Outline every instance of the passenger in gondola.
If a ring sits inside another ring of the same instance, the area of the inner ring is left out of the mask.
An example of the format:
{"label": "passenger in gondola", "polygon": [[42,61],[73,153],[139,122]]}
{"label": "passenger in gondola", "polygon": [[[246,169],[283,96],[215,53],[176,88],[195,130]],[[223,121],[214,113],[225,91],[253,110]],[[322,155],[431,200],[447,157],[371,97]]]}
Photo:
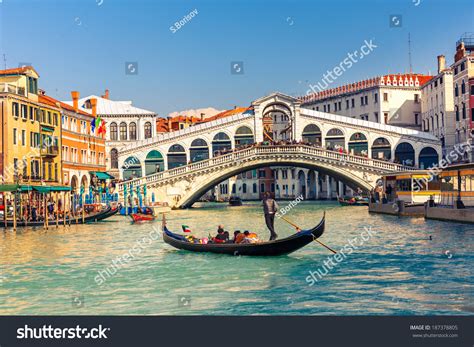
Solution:
{"label": "passenger in gondola", "polygon": [[228,234],[226,235],[222,225],[219,225],[217,232],[217,235],[213,238],[213,242],[218,243],[224,243],[229,239]]}
{"label": "passenger in gondola", "polygon": [[234,237],[232,241],[234,243],[238,243],[237,240],[239,235],[241,235],[241,234],[240,230],[236,230],[235,232],[234,230]]}
{"label": "passenger in gondola", "polygon": [[242,242],[245,238],[245,234],[240,232],[239,229],[238,231],[234,232],[234,243],[238,244],[242,243]]}
{"label": "passenger in gondola", "polygon": [[244,238],[241,243],[245,244],[246,243],[258,243],[259,241],[257,234],[253,233],[250,233],[247,229],[244,233]]}

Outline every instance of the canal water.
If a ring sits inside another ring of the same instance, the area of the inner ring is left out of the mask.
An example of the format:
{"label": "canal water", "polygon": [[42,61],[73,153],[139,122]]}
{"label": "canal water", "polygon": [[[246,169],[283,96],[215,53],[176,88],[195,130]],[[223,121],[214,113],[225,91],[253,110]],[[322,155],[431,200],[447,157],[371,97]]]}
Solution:
{"label": "canal water", "polygon": [[[315,242],[289,256],[256,258],[191,253],[174,249],[156,237],[161,222],[133,224],[125,217],[118,216],[97,224],[47,230],[35,229],[0,231],[0,315],[60,315],[65,314],[136,315],[282,315],[309,314],[348,315],[473,314],[474,226],[380,215],[369,215],[366,207],[341,207],[333,202],[303,202],[292,209],[286,216],[304,228],[316,225],[325,210],[327,218],[326,231],[320,240],[336,250],[346,247],[347,256],[340,261],[332,259],[332,269],[322,267],[332,253]],[[239,207],[230,207],[224,204],[197,204],[194,209],[174,211],[167,217],[170,230],[179,231],[184,223],[198,236],[206,236],[221,223],[229,230],[253,230],[266,239],[269,233],[265,228],[259,203],[255,202]],[[275,224],[280,237],[291,234],[294,229],[282,220],[277,219]],[[131,251],[134,257],[120,263],[116,259]],[[308,279],[310,270],[318,280],[311,286]],[[282,208],[288,202],[280,202]],[[103,277],[97,277],[100,270]]]}

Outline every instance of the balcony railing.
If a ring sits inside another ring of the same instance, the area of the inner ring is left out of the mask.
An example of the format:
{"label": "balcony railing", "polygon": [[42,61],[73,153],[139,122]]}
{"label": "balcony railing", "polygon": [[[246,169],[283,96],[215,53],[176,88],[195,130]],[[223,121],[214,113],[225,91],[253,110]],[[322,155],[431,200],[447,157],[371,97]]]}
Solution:
{"label": "balcony railing", "polygon": [[3,87],[0,87],[0,91],[6,93],[10,93],[26,96],[26,91],[24,87],[20,87],[6,83],[5,84],[4,82]]}
{"label": "balcony railing", "polygon": [[40,151],[40,154],[46,156],[56,156],[59,154],[59,150],[58,146],[48,146],[46,147],[42,147]]}

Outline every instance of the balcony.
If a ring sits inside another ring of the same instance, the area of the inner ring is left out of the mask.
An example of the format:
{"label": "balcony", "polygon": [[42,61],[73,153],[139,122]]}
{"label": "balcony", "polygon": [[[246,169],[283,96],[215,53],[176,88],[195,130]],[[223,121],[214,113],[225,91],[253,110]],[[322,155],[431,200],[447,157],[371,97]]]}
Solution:
{"label": "balcony", "polygon": [[14,85],[6,83],[4,83],[3,86],[0,86],[0,91],[6,93],[10,93],[26,96],[26,91],[24,87],[18,87]]}
{"label": "balcony", "polygon": [[59,154],[59,150],[58,146],[48,146],[46,147],[42,147],[40,151],[41,156],[54,157],[58,155]]}

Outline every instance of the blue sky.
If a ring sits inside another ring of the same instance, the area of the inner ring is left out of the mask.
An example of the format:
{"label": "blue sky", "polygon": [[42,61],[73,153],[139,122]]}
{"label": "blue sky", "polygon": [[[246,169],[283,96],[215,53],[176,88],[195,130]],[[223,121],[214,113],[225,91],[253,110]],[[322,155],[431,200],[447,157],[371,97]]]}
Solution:
{"label": "blue sky", "polygon": [[[16,67],[20,63],[32,63],[40,74],[40,87],[53,97],[70,100],[70,90],[79,90],[82,96],[102,93],[108,87],[112,99],[133,101],[134,105],[155,111],[164,116],[173,111],[211,106],[220,109],[249,105],[251,101],[275,90],[294,95],[304,95],[309,83],[319,83],[327,69],[334,69],[350,52],[360,49],[365,40],[371,40],[378,47],[343,74],[331,87],[383,74],[409,71],[407,33],[411,34],[413,71],[423,73],[436,72],[436,55],[445,53],[448,64],[452,62],[456,40],[465,32],[474,31],[474,2],[457,0],[325,1],[215,0],[192,1],[172,0],[168,1],[80,0],[0,0],[0,62],[3,69],[3,53],[9,67]],[[169,28],[196,8],[197,14],[174,34]],[[138,75],[126,75],[125,62],[138,62]],[[231,62],[243,62],[243,74],[231,74]],[[401,15],[401,27],[390,27],[390,15]]]}

